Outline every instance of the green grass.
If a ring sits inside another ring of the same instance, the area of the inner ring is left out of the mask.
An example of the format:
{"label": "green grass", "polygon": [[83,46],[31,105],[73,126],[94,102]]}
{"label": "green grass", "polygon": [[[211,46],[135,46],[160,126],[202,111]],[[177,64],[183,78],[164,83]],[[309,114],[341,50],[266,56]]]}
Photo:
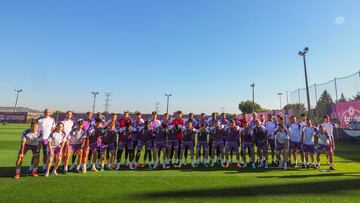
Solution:
{"label": "green grass", "polygon": [[[239,171],[234,168],[230,169],[219,168],[206,170],[205,168],[196,169],[168,170],[162,170],[150,171],[146,170],[130,171],[108,171],[96,174],[92,173],[82,174],[70,174],[47,178],[40,176],[36,178],[24,176],[19,180],[12,179],[15,171],[14,167],[20,142],[21,132],[27,127],[23,125],[0,126],[0,202],[38,201],[43,202],[53,201],[88,202],[117,201],[115,202],[162,201],[174,202],[183,201],[212,202],[248,201],[257,202],[311,202],[353,202],[360,201],[360,143],[338,142],[335,161],[337,170],[333,172],[320,172],[320,170],[292,169],[285,171],[277,169],[265,170],[242,169]],[[28,154],[24,165],[29,166],[30,153]],[[322,163],[322,169],[329,169],[326,164]]]}

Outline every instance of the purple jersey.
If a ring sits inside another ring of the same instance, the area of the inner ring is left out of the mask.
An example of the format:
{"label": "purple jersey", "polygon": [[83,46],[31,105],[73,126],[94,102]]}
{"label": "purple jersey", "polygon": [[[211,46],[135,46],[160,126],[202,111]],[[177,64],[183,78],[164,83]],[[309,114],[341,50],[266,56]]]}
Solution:
{"label": "purple jersey", "polygon": [[196,131],[193,127],[193,129],[188,129],[188,128],[184,130],[183,133],[183,137],[182,141],[185,142],[191,142],[195,140],[195,137]]}
{"label": "purple jersey", "polygon": [[113,144],[115,142],[117,135],[118,134],[116,130],[113,130],[111,131],[107,129],[107,130],[104,131],[102,139],[102,144],[109,145],[109,144]]}
{"label": "purple jersey", "polygon": [[103,128],[99,128],[93,127],[88,130],[87,137],[89,140],[89,144],[93,144],[98,143],[100,138],[101,138],[101,135],[102,137],[104,132]]}
{"label": "purple jersey", "polygon": [[221,119],[220,118],[219,123],[224,126],[228,126],[229,125],[229,121],[226,119]]}
{"label": "purple jersey", "polygon": [[191,122],[193,127],[195,128],[197,125],[197,121],[194,119],[189,119],[185,122],[185,126],[189,126],[187,125]]}
{"label": "purple jersey", "polygon": [[169,130],[167,129],[165,129],[161,127],[160,127],[156,129],[154,136],[154,142],[165,142],[169,133]]}
{"label": "purple jersey", "polygon": [[83,119],[84,122],[83,129],[85,132],[89,130],[94,124],[93,120],[85,118],[86,119]]}
{"label": "purple jersey", "polygon": [[253,132],[251,128],[249,127],[246,128],[241,131],[242,142],[245,143],[252,143],[253,141]]}
{"label": "purple jersey", "polygon": [[131,128],[127,129],[126,128],[122,128],[120,131],[120,137],[119,142],[125,142],[132,141],[135,133],[137,132],[135,131]]}
{"label": "purple jersey", "polygon": [[175,127],[171,128],[169,131],[168,140],[178,140],[178,136],[181,131],[181,129],[179,128],[176,129]]}
{"label": "purple jersey", "polygon": [[202,132],[199,130],[197,134],[198,134],[197,141],[200,142],[207,142],[208,140],[209,134],[210,134],[208,130],[207,129],[203,132]]}
{"label": "purple jersey", "polygon": [[253,129],[256,127],[256,120],[251,120],[249,124],[249,126],[252,130]]}
{"label": "purple jersey", "polygon": [[262,126],[256,127],[253,129],[253,134],[256,141],[265,141],[267,136],[266,132],[266,128],[265,127],[261,125]]}
{"label": "purple jersey", "polygon": [[215,122],[219,120],[217,119],[210,118],[208,121],[209,128],[210,127],[211,127],[215,126]]}
{"label": "purple jersey", "polygon": [[139,134],[139,138],[142,143],[147,143],[145,142],[151,141],[153,140],[154,130],[151,128],[147,129],[145,128],[141,128],[138,134]]}
{"label": "purple jersey", "polygon": [[162,119],[161,124],[166,124],[167,126],[171,126],[171,120],[163,120]]}
{"label": "purple jersey", "polygon": [[135,120],[132,124],[134,128],[138,129],[138,130],[144,126],[144,121],[142,118],[139,120]]}
{"label": "purple jersey", "polygon": [[220,127],[215,127],[211,129],[210,132],[210,138],[215,141],[220,142],[218,141],[223,141],[224,135],[224,129],[223,129]]}
{"label": "purple jersey", "polygon": [[227,142],[236,142],[238,141],[240,136],[239,129],[238,127],[233,127],[235,128],[228,126],[224,129],[225,138]]}
{"label": "purple jersey", "polygon": [[197,123],[196,129],[197,128],[198,129],[200,129],[201,125],[202,126],[208,127],[209,125],[208,120],[207,122],[204,118],[203,120],[199,120]]}

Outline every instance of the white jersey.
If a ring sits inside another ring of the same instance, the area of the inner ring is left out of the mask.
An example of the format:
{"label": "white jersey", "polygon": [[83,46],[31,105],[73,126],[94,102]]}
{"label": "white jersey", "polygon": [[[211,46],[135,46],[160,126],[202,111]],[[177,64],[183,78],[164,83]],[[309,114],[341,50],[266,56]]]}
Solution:
{"label": "white jersey", "polygon": [[69,134],[67,137],[67,139],[71,145],[81,144],[86,135],[85,131],[82,130],[78,131],[77,129],[73,129]]}
{"label": "white jersey", "polygon": [[61,133],[55,132],[51,134],[48,139],[49,143],[50,146],[53,147],[60,147],[61,144],[66,141],[66,137],[64,132],[59,132]]}
{"label": "white jersey", "polygon": [[289,128],[290,140],[293,142],[301,142],[301,132],[302,128],[300,123],[290,123]]}
{"label": "white jersey", "polygon": [[67,137],[69,135],[73,127],[74,123],[72,120],[65,120],[61,122],[64,124],[64,131]]}
{"label": "white jersey", "polygon": [[24,131],[22,137],[21,136],[21,141],[26,142],[24,143],[28,145],[37,146],[41,141],[41,134],[38,132],[33,133],[29,130],[31,129],[28,129]]}
{"label": "white jersey", "polygon": [[51,133],[53,128],[55,128],[55,120],[51,117],[43,117],[38,120],[39,128],[39,130],[42,132],[43,140],[47,140],[49,137]]}
{"label": "white jersey", "polygon": [[270,121],[268,120],[266,121],[265,121],[264,125],[266,129],[267,134],[269,139],[273,139],[275,138],[274,134],[275,136],[276,126],[276,122],[275,122],[271,120]]}
{"label": "white jersey", "polygon": [[318,144],[323,145],[330,145],[330,140],[329,140],[330,138],[328,134],[329,133],[324,132],[324,133],[319,132],[317,135],[318,139],[319,137]]}
{"label": "white jersey", "polygon": [[289,138],[289,134],[284,130],[283,132],[277,131],[275,135],[275,138],[276,142],[280,143],[281,144],[286,144],[284,143],[288,142]]}
{"label": "white jersey", "polygon": [[323,123],[320,125],[324,127],[326,131],[329,135],[331,139],[334,137],[334,124],[330,122],[326,122],[328,123]]}
{"label": "white jersey", "polygon": [[304,136],[303,141],[304,144],[309,145],[314,145],[314,136],[316,133],[316,129],[312,126],[305,126],[303,129]]}

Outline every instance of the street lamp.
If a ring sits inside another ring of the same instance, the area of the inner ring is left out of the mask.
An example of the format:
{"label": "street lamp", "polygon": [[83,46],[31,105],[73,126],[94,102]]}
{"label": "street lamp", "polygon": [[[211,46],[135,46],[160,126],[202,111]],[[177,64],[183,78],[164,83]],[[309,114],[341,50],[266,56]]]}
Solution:
{"label": "street lamp", "polygon": [[304,69],[305,76],[306,90],[307,99],[308,113],[308,118],[310,118],[310,113],[311,109],[310,104],[310,98],[309,93],[308,80],[306,64],[306,55],[309,50],[309,49],[310,48],[306,47],[302,50],[304,51],[300,51],[299,50],[298,55],[303,57]]}
{"label": "street lamp", "polygon": [[169,97],[173,95],[171,94],[164,94],[167,98],[167,108],[166,113],[170,112],[169,111]]}
{"label": "street lamp", "polygon": [[280,111],[282,108],[282,97],[283,93],[278,93],[280,101]]}
{"label": "street lamp", "polygon": [[255,108],[254,95],[254,89],[255,85],[253,82],[250,86],[252,87],[252,101],[253,105],[252,112],[253,114],[255,112]]}
{"label": "street lamp", "polygon": [[18,101],[19,97],[19,94],[24,90],[20,89],[14,89],[15,92],[16,90],[17,94],[14,108],[14,112],[16,112],[17,108]]}
{"label": "street lamp", "polygon": [[91,92],[91,95],[92,93],[94,98],[93,103],[93,111],[92,109],[93,115],[95,111],[96,97],[99,93],[100,92]]}

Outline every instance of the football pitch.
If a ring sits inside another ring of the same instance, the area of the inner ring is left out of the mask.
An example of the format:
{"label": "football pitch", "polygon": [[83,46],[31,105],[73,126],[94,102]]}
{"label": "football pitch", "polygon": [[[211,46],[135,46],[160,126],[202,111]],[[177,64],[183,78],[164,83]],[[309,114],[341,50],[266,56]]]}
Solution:
{"label": "football pitch", "polygon": [[[180,202],[185,201],[208,202],[238,202],[242,201],[263,202],[360,202],[360,143],[338,142],[335,156],[336,171],[330,172],[320,172],[329,168],[324,161],[326,157],[322,156],[322,165],[320,169],[296,169],[290,168],[287,172],[280,169],[236,169],[235,167],[227,169],[217,167],[208,169],[202,167],[193,169],[189,166],[182,169],[156,170],[143,170],[129,171],[124,169],[120,171],[108,171],[96,173],[78,174],[73,173],[45,178],[41,173],[37,179],[23,174],[21,180],[14,180],[15,168],[15,163],[20,144],[21,133],[28,125],[19,125],[10,124],[0,127],[0,202],[27,202],[32,201],[47,202],[51,201],[66,202],[151,202]],[[29,164],[31,153],[27,153],[22,172]]]}

